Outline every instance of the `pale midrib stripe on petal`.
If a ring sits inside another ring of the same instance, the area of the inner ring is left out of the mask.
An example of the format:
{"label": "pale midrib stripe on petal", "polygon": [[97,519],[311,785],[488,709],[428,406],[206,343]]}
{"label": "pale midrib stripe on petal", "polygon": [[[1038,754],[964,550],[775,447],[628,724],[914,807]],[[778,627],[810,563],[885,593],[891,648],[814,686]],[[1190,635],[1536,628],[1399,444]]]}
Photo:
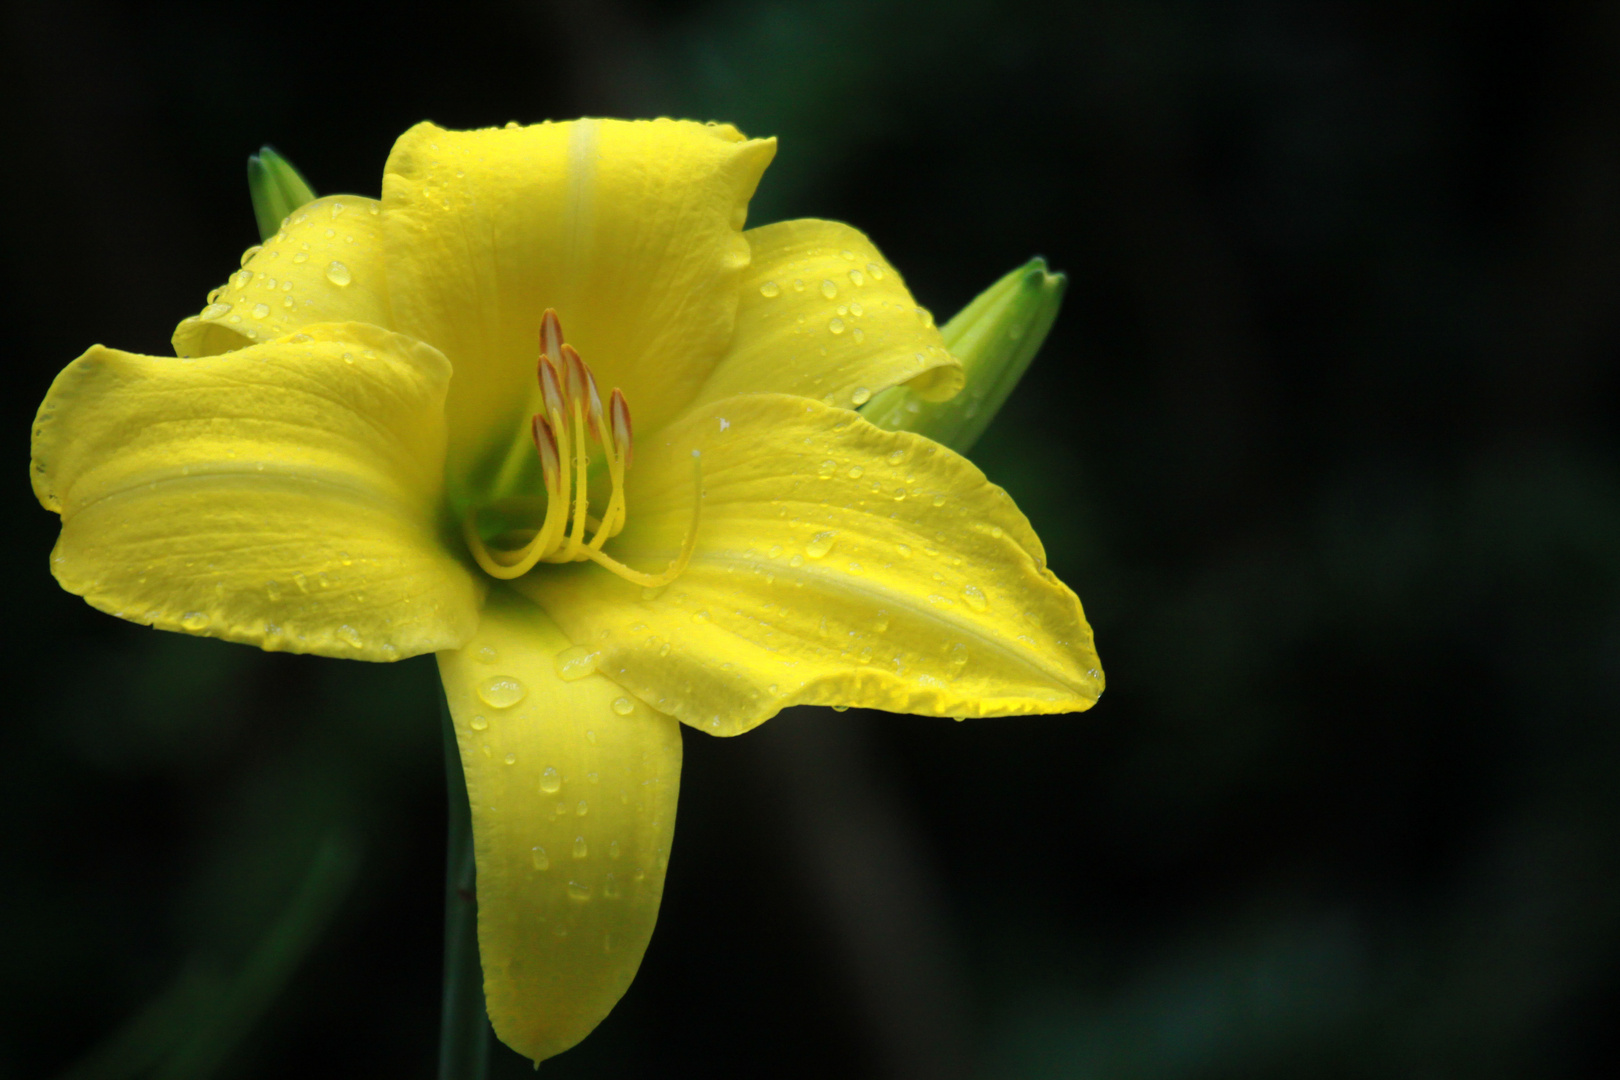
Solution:
{"label": "pale midrib stripe on petal", "polygon": [[384,510],[405,521],[419,521],[425,528],[431,525],[431,500],[412,495],[404,490],[386,491],[381,487],[359,483],[339,472],[317,473],[304,466],[294,470],[269,466],[262,470],[237,464],[232,468],[216,468],[210,465],[205,473],[188,475],[180,472],[180,466],[167,474],[145,474],[138,478],[127,478],[116,486],[81,501],[71,498],[64,500],[63,516],[68,517],[101,504],[146,497],[159,488],[170,488],[217,486],[243,490],[242,479],[251,479],[253,488],[263,491],[296,491],[301,488],[314,497],[368,505]]}
{"label": "pale midrib stripe on petal", "polygon": [[[823,592],[837,592],[869,602],[873,611],[888,606],[903,608],[927,620],[946,626],[982,645],[992,653],[1041,676],[1040,680],[1056,684],[1087,698],[1093,697],[1087,684],[1074,682],[1068,674],[1042,663],[1025,651],[1016,651],[1003,639],[989,634],[971,622],[964,621],[932,606],[921,607],[916,597],[906,593],[878,588],[822,568],[810,566],[795,567],[778,560],[755,559],[736,553],[699,552],[693,555],[690,567],[711,566],[724,570],[750,571],[783,579],[813,582],[815,588]],[[618,551],[615,556],[649,560],[674,557],[674,549],[659,551]],[[1030,560],[1028,565],[1043,578],[1052,579],[1050,573]],[[670,587],[679,589],[679,579]]]}

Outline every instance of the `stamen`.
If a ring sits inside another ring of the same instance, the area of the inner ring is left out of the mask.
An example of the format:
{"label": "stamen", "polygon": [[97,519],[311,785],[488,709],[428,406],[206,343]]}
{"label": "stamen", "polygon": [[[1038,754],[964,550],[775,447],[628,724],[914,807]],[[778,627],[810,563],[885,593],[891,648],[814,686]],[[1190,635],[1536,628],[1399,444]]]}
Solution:
{"label": "stamen", "polygon": [[571,401],[574,424],[573,437],[575,457],[576,491],[572,525],[566,547],[560,552],[547,557],[548,561],[559,562],[576,561],[583,549],[582,539],[587,517],[589,504],[587,479],[588,461],[585,426],[583,416],[584,404],[577,396]]}
{"label": "stamen", "polygon": [[545,485],[548,491],[554,487],[560,465],[556,438],[546,418],[536,413],[531,419],[531,433],[541,460]]}
{"label": "stamen", "polygon": [[693,452],[695,491],[691,521],[676,559],[671,562],[667,570],[660,574],[650,574],[638,571],[601,552],[591,549],[585,551],[586,556],[625,580],[649,588],[655,588],[669,584],[678,578],[686,569],[695,550],[695,545],[701,518],[703,491],[700,454]]}
{"label": "stamen", "polygon": [[[475,510],[462,523],[464,537],[478,565],[492,576],[506,581],[525,575],[541,561],[561,563],[590,559],[623,579],[651,588],[670,583],[684,571],[693,555],[701,513],[702,487],[701,464],[694,450],[695,496],[691,523],[677,556],[661,574],[637,571],[602,551],[603,545],[623,529],[627,516],[625,484],[633,453],[633,428],[627,401],[619,388],[613,390],[605,411],[593,371],[564,339],[556,312],[548,308],[542,320],[537,375],[544,411],[531,417],[531,433],[540,461],[547,502],[543,522],[527,543],[516,549],[491,549],[478,532]],[[599,519],[590,514],[588,438],[598,441],[605,451],[611,491],[607,506]]]}
{"label": "stamen", "polygon": [[529,572],[556,544],[565,523],[564,503],[559,497],[561,485],[561,471],[556,438],[549,423],[538,414],[531,419],[531,430],[541,461],[548,497],[546,514],[540,529],[527,545],[515,551],[490,550],[476,531],[475,513],[469,513],[463,524],[463,533],[476,561],[488,574],[502,580],[512,580]]}
{"label": "stamen", "polygon": [[554,309],[547,308],[543,316],[540,331],[540,347],[542,354],[559,360],[562,355],[561,350],[564,340],[559,317]]}
{"label": "stamen", "polygon": [[542,354],[538,362],[538,378],[542,394],[543,403],[547,413],[554,424],[566,413],[566,406],[561,387],[562,385],[557,370],[548,354]]}
{"label": "stamen", "polygon": [[611,494],[608,507],[589,545],[592,549],[600,551],[605,541],[623,528],[625,517],[624,477],[627,467],[626,452],[629,448],[629,418],[628,407],[621,390],[615,388],[610,399],[612,411],[612,425],[604,424],[601,429],[602,441],[607,452],[611,486]]}
{"label": "stamen", "polygon": [[623,459],[623,466],[628,469],[633,459],[631,419],[626,399],[620,389],[614,388],[610,401],[610,409],[613,438],[616,446]]}
{"label": "stamen", "polygon": [[542,469],[547,495],[547,508],[543,523],[533,542],[533,546],[543,555],[554,547],[566,526],[566,489],[565,474],[560,460],[557,438],[550,424],[537,414],[533,419],[533,427],[542,462]]}

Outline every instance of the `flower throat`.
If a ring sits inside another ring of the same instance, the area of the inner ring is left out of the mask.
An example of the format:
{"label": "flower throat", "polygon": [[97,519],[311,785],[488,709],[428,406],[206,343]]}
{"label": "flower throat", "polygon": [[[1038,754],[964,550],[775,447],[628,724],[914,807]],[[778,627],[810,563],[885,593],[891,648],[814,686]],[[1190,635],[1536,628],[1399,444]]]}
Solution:
{"label": "flower throat", "polygon": [[[561,563],[592,560],[627,581],[651,588],[669,584],[684,571],[693,553],[700,516],[702,492],[700,458],[695,450],[693,455],[696,490],[691,521],[678,554],[663,573],[653,574],[635,570],[605,553],[602,546],[622,530],[627,519],[625,478],[632,461],[632,424],[627,402],[620,388],[614,388],[605,411],[595,377],[573,346],[566,343],[556,310],[547,308],[542,320],[537,371],[543,411],[530,417],[531,436],[539,456],[546,497],[546,511],[537,531],[517,548],[492,547],[479,535],[473,510],[463,520],[464,537],[479,566],[492,576],[506,581],[525,575],[540,562]],[[589,514],[588,478],[589,444],[594,441],[605,451],[612,492],[600,517]]]}

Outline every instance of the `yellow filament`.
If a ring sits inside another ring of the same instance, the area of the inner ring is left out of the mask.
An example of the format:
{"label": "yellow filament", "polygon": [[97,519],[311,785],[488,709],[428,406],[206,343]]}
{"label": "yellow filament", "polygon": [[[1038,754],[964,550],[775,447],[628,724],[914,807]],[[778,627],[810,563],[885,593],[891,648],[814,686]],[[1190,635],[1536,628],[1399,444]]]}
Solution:
{"label": "yellow filament", "polygon": [[600,551],[605,541],[623,528],[625,514],[624,475],[623,455],[613,439],[610,426],[605,423],[600,425],[604,446],[607,452],[611,486],[611,493],[608,506],[596,528],[589,545],[592,550]]}
{"label": "yellow filament", "polygon": [[[548,507],[545,523],[531,542],[518,552],[491,551],[479,535],[475,523],[476,512],[469,512],[463,523],[463,535],[478,565],[487,573],[500,580],[513,580],[529,572],[546,554],[546,545],[541,541],[552,528],[554,500]],[[694,497],[691,521],[677,556],[663,573],[654,574],[638,571],[591,546],[580,548],[583,555],[623,579],[643,587],[656,588],[673,582],[687,567],[694,552],[701,516],[702,490],[701,458],[694,456]],[[579,561],[557,559],[554,555],[551,561]]]}
{"label": "yellow filament", "polygon": [[[619,445],[608,422],[601,423],[599,437],[607,454],[611,486],[609,504],[599,520],[589,515],[585,402],[565,396],[560,408],[547,408],[558,451],[557,478],[547,477],[547,508],[542,524],[526,544],[516,549],[490,549],[476,529],[476,511],[469,512],[462,524],[463,535],[476,562],[488,575],[505,581],[524,576],[541,561],[561,563],[589,559],[627,581],[647,587],[667,585],[684,572],[694,552],[701,515],[702,490],[701,459],[694,450],[694,502],[691,522],[678,554],[663,573],[654,574],[636,570],[601,551],[604,543],[622,529],[627,517],[625,489],[625,447]],[[588,544],[582,541],[588,528],[595,530]]]}
{"label": "yellow filament", "polygon": [[662,574],[650,574],[635,570],[605,554],[592,548],[584,549],[587,557],[627,581],[649,588],[657,588],[671,583],[686,569],[694,552],[700,522],[703,493],[700,457],[694,453],[694,481],[695,487],[692,516],[688,529],[677,557]]}
{"label": "yellow filament", "polygon": [[547,561],[558,562],[577,561],[583,548],[581,541],[586,523],[588,508],[586,434],[582,402],[576,399],[573,403],[574,437],[574,447],[577,495],[577,504],[574,509],[571,529],[566,547],[561,551],[546,557]]}
{"label": "yellow filament", "polygon": [[[565,420],[565,415],[560,409],[548,408],[558,450],[559,460],[558,468],[560,492],[547,491],[548,501],[547,514],[542,528],[536,539],[542,556],[553,551],[567,528],[570,505],[572,475],[570,469],[570,430]],[[561,512],[554,518],[552,510],[554,504]]]}

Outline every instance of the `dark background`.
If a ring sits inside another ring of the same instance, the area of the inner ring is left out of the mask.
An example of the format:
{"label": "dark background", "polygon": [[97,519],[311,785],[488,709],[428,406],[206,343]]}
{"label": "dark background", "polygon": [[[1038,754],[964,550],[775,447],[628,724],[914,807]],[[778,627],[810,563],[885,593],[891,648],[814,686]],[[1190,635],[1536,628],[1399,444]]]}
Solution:
{"label": "dark background", "polygon": [[[444,799],[432,660],[382,667],[264,653],[118,623],[56,589],[45,564],[57,521],[33,503],[23,472],[29,420],[55,372],[94,341],[154,354],[256,239],[242,163],[264,141],[278,146],[322,192],[376,193],[391,140],[419,118],[464,127],[592,114],[719,118],[782,141],[750,222],[813,214],[869,231],[941,321],[992,279],[1038,252],[1070,275],[1070,297],[1047,348],[974,457],[1019,500],[1093,620],[1110,690],[1091,714],[965,723],[801,709],[727,742],[688,732],[680,822],[658,933],[625,1001],[586,1043],[543,1068],[556,1077],[1144,1078],[1575,1077],[1620,1075],[1620,471],[1620,4],[893,0],[392,4],[114,4],[74,1],[0,8],[0,302],[11,471],[5,529],[5,701],[0,733],[0,1075],[51,1078],[102,1048],[77,1077],[131,1077],[182,1033],[194,1049],[164,1075],[424,1077],[433,1073],[439,988]],[[529,1075],[504,1049],[495,1075]]]}

